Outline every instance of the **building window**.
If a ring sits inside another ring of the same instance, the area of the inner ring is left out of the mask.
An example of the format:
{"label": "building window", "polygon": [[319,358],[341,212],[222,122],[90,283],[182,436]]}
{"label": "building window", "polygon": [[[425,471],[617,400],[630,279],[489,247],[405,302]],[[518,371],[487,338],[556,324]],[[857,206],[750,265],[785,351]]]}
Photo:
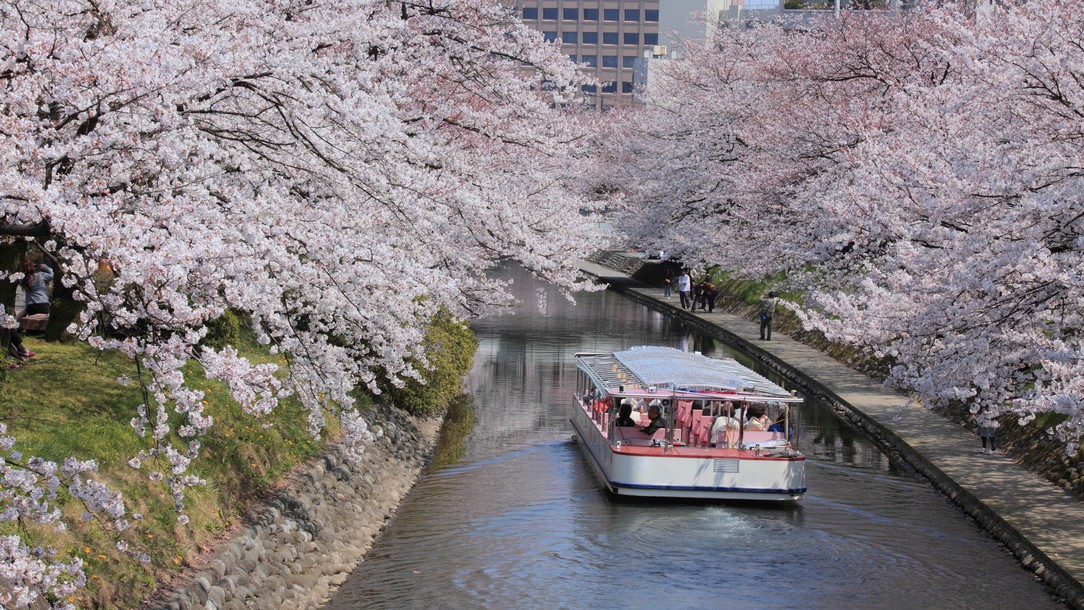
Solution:
{"label": "building window", "polygon": [[653,46],[659,44],[659,37],[658,33],[644,33],[644,45]]}
{"label": "building window", "polygon": [[626,32],[623,39],[625,45],[640,45],[639,33],[635,32]]}
{"label": "building window", "polygon": [[598,21],[599,17],[599,9],[595,8],[591,9],[585,8],[583,11],[583,21]]}
{"label": "building window", "polygon": [[659,22],[659,10],[645,10],[644,20],[648,22]]}
{"label": "building window", "polygon": [[625,9],[624,14],[624,20],[631,22],[638,22],[640,19],[640,13],[638,9]]}
{"label": "building window", "polygon": [[569,54],[568,57],[571,62],[576,63],[577,61],[577,57],[579,57],[575,54]]}
{"label": "building window", "polygon": [[633,83],[629,81],[623,81],[622,84],[622,90],[621,88],[622,93],[633,93]]}
{"label": "building window", "polygon": [[622,61],[623,67],[627,68],[631,68],[635,67],[635,63],[638,56],[623,56]]}
{"label": "building window", "polygon": [[577,8],[564,8],[562,12],[563,19],[567,21],[579,21],[579,12]]}
{"label": "building window", "polygon": [[543,31],[544,38],[547,42],[551,42],[556,41],[557,37],[557,31]]}
{"label": "building window", "polygon": [[523,19],[528,20],[538,20],[538,11],[537,7],[531,7],[529,8],[523,8]]}
{"label": "building window", "polygon": [[603,44],[610,45],[617,45],[619,42],[619,34],[616,32],[603,32]]}
{"label": "building window", "polygon": [[582,32],[582,43],[586,45],[587,44],[594,45],[598,44],[598,32]]}
{"label": "building window", "polygon": [[556,7],[550,8],[546,8],[544,7],[542,11],[544,20],[557,20],[558,16],[558,10]]}
{"label": "building window", "polygon": [[583,92],[591,94],[595,93],[597,90],[597,86],[593,84],[589,84],[587,85],[582,85],[581,89]]}
{"label": "building window", "polygon": [[620,12],[619,9],[604,9],[604,21],[618,21]]}
{"label": "building window", "polygon": [[576,31],[567,32],[562,32],[561,37],[563,43],[570,44],[576,44],[578,36]]}
{"label": "building window", "polygon": [[604,55],[602,58],[602,64],[604,68],[618,68],[618,57],[615,55]]}
{"label": "building window", "polygon": [[617,85],[616,81],[609,81],[603,84],[602,93],[615,93],[617,90]]}
{"label": "building window", "polygon": [[597,67],[598,63],[598,57],[595,55],[581,55],[581,64],[591,67]]}

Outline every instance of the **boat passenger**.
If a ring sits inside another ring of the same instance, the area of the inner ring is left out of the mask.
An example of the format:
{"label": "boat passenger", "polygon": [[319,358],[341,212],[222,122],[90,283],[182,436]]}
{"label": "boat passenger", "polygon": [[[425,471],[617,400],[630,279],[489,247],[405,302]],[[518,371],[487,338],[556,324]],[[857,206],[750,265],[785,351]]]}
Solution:
{"label": "boat passenger", "polygon": [[620,407],[619,412],[619,416],[615,421],[615,426],[620,427],[634,427],[638,424],[631,418],[632,409],[632,405],[626,402],[623,402]]}
{"label": "boat passenger", "polygon": [[770,417],[766,414],[764,405],[753,405],[749,407],[749,418],[746,423],[745,429],[753,431],[767,431],[769,427],[773,423]]}
{"label": "boat passenger", "polygon": [[740,422],[733,415],[733,405],[728,401],[722,405],[722,414],[714,420],[711,432],[711,438],[717,445],[729,437],[736,440],[738,432],[740,429]]}
{"label": "boat passenger", "polygon": [[773,432],[785,432],[785,426],[786,418],[785,414],[780,414],[775,421],[770,427],[769,425],[768,431]]}
{"label": "boat passenger", "polygon": [[652,400],[652,404],[648,406],[648,424],[641,429],[644,433],[650,435],[660,429],[664,429],[669,425],[665,419],[661,414],[661,407]]}

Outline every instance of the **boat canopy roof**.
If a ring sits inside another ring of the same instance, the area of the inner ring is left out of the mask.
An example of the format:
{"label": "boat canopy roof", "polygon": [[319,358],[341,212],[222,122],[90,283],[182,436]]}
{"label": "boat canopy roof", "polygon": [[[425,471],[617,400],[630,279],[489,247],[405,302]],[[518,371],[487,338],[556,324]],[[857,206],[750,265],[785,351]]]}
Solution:
{"label": "boat canopy roof", "polygon": [[643,346],[606,354],[579,354],[581,367],[599,382],[610,394],[635,395],[665,391],[677,393],[739,395],[735,398],[797,402],[801,400],[783,388],[732,359],[716,359],[663,346]]}

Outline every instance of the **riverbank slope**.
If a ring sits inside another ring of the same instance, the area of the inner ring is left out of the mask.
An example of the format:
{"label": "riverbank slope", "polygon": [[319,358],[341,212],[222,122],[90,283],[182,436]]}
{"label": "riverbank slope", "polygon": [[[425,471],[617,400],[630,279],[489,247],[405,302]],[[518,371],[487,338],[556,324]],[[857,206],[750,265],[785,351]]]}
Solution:
{"label": "riverbank slope", "polygon": [[439,434],[441,418],[415,418],[401,410],[386,407],[368,415],[383,432],[383,436],[368,446],[361,462],[347,461],[343,446],[331,445],[320,457],[286,479],[281,490],[246,519],[245,527],[203,562],[206,567],[185,579],[188,584],[146,607],[175,609],[310,608],[325,604],[359,562],[425,468]]}
{"label": "riverbank slope", "polygon": [[814,349],[784,335],[776,335],[771,342],[758,341],[759,327],[753,322],[725,311],[691,313],[681,309],[675,297],[666,299],[661,288],[646,287],[623,272],[585,261],[580,268],[635,300],[693,326],[745,352],[797,386],[832,405],[839,414],[872,437],[897,458],[910,465],[1010,549],[1023,566],[1042,578],[1071,607],[1084,609],[1084,506],[1070,495],[1000,454],[979,454],[977,441],[972,434],[903,395],[892,390]]}

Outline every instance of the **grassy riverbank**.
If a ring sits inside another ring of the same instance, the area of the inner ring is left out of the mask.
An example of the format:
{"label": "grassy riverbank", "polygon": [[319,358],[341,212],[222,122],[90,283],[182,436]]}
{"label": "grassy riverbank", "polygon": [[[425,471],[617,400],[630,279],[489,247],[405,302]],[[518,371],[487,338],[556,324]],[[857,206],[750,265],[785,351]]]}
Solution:
{"label": "grassy riverbank", "polygon": [[[18,440],[16,448],[26,455],[59,461],[68,456],[97,460],[100,470],[97,478],[123,494],[129,512],[146,516],[123,535],[82,518],[83,507],[62,493],[60,504],[70,529],[62,534],[48,529],[29,529],[21,533],[30,543],[55,548],[61,554],[83,558],[89,586],[74,600],[78,607],[133,607],[160,583],[185,567],[200,551],[238,523],[244,508],[267,492],[286,472],[317,454],[324,444],[308,435],[302,408],[291,400],[272,415],[258,421],[242,413],[240,407],[229,398],[225,385],[205,380],[194,362],[186,372],[208,394],[206,411],[216,422],[204,439],[201,455],[193,464],[190,471],[209,482],[205,487],[193,489],[187,496],[188,525],[180,525],[167,489],[147,480],[147,469],[136,471],[127,463],[144,445],[129,423],[142,399],[136,383],[126,387],[116,382],[120,376],[135,377],[134,364],[115,353],[100,353],[82,343],[46,343],[28,337],[26,345],[38,355],[19,369],[8,372],[0,388],[0,418]],[[242,338],[238,348],[255,361],[268,362],[273,358],[251,340]],[[127,553],[117,549],[120,540],[128,544]],[[3,533],[15,533],[13,526]]]}
{"label": "grassy riverbank", "polygon": [[[0,525],[0,534],[18,534],[31,545],[56,549],[61,556],[82,558],[89,585],[71,601],[79,607],[132,608],[200,559],[201,553],[235,531],[247,509],[270,493],[288,472],[316,456],[327,443],[309,436],[305,413],[296,399],[288,399],[272,414],[258,420],[248,415],[230,398],[225,384],[205,379],[197,362],[188,363],[184,372],[191,386],[205,391],[205,414],[214,418],[214,424],[201,440],[203,448],[188,470],[208,483],[186,494],[187,523],[181,523],[165,484],[148,480],[149,470],[167,471],[167,465],[144,465],[141,471],[130,467],[129,460],[148,447],[129,425],[143,399],[138,383],[120,384],[117,379],[138,377],[133,362],[115,353],[101,353],[82,343],[51,343],[27,337],[26,345],[38,355],[16,370],[8,371],[0,382],[0,419],[18,441],[14,448],[24,454],[59,462],[70,456],[99,463],[98,479],[123,496],[133,528],[121,533],[94,519],[84,520],[82,504],[61,493],[58,502],[69,528],[64,532],[38,527],[17,528],[11,521]],[[399,389],[388,386],[383,400],[400,405],[413,414],[427,417],[441,413],[460,391],[460,380],[470,367],[477,344],[468,326],[442,314],[433,319],[426,337],[427,360],[433,368],[421,371],[424,384],[412,380]],[[286,361],[270,354],[233,321],[226,320],[227,329],[215,329],[254,363],[275,362],[285,367]],[[378,418],[372,396],[360,391],[354,395],[362,412]],[[331,417],[327,434],[335,437],[337,422]],[[169,421],[175,429],[180,417],[172,413]],[[176,447],[187,446],[174,437]]]}

